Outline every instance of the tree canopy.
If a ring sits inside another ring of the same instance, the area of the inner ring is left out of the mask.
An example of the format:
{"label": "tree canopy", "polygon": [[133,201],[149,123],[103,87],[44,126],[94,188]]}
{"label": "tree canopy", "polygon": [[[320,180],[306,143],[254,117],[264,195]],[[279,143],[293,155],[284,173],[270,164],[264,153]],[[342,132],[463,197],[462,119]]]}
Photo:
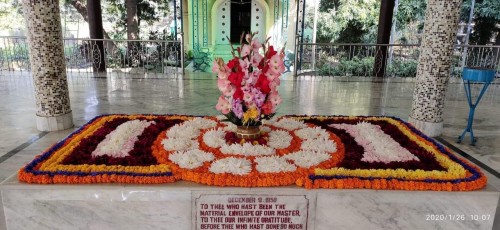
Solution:
{"label": "tree canopy", "polygon": [[[380,0],[321,0],[319,6],[317,36],[317,42],[358,43],[371,43],[375,40],[377,29]],[[500,1],[482,0],[476,0],[473,22],[475,26],[470,38],[469,44],[488,44],[491,38],[496,35],[496,44],[500,44]],[[407,36],[414,36],[423,30],[427,0],[399,0],[398,11],[395,17],[396,26],[397,30],[401,36],[401,42],[408,39]],[[465,0],[461,9],[461,22],[468,22],[471,0]],[[313,13],[308,12],[308,20],[312,21]]]}
{"label": "tree canopy", "polygon": [[346,42],[352,43],[361,42],[369,42],[373,43],[375,39],[377,29],[380,0],[322,0],[319,7],[317,39],[318,42],[337,42],[341,43]]}
{"label": "tree canopy", "polygon": [[[469,44],[473,44],[484,45],[490,43],[491,38],[496,34],[496,44],[500,45],[500,1],[482,0],[476,0],[473,16],[473,21],[475,25],[474,30],[470,37]],[[461,11],[461,21],[468,22],[471,6],[471,0],[465,0],[462,6]]]}

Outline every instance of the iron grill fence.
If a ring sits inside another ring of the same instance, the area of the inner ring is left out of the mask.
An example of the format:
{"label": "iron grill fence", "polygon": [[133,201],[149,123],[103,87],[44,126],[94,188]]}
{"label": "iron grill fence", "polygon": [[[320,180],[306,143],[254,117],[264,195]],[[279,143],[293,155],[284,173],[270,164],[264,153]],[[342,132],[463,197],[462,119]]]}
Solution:
{"label": "iron grill fence", "polygon": [[[354,76],[369,77],[374,76],[374,72],[378,71],[374,66],[382,67],[381,63],[374,64],[384,59],[376,58],[382,56],[384,51],[387,57],[385,65],[385,77],[415,77],[417,72],[419,53],[419,45],[413,44],[393,44],[389,45],[373,44],[345,44],[323,43],[300,43],[297,49],[297,75],[304,75],[329,76]],[[451,77],[461,77],[461,71],[464,66],[491,68],[500,72],[500,46],[459,45],[455,45],[452,55]]]}
{"label": "iron grill fence", "polygon": [[[149,40],[121,40],[99,39],[82,39],[64,38],[64,51],[66,66],[68,72],[92,72],[101,65],[105,65],[107,71],[138,72],[166,73],[167,74],[180,72],[183,65],[181,62],[181,41]],[[30,71],[29,56],[29,49],[26,37],[0,37],[0,70],[23,71]],[[104,51],[102,52],[98,43],[103,42]],[[102,63],[100,56],[104,53],[104,63]]]}
{"label": "iron grill fence", "polygon": [[[384,60],[377,57],[385,53],[387,57],[385,68],[385,77],[412,77],[416,76],[419,54],[419,45],[413,44],[396,44],[389,45],[371,44],[304,43],[299,43],[297,47],[297,55],[288,53],[285,63],[287,67],[287,71],[296,70],[298,75],[337,76],[360,76],[369,77],[374,76],[374,62]],[[148,72],[169,74],[181,72],[184,66],[182,45],[181,41],[85,39],[64,38],[64,49],[67,72],[93,72],[95,67],[105,64],[108,72],[112,71],[129,73],[138,72]],[[461,77],[461,69],[465,66],[472,66],[490,68],[500,70],[500,46],[456,45],[452,54],[452,60],[451,77]],[[0,38],[0,71],[30,71],[29,49],[26,37],[5,36]],[[101,51],[97,43],[102,41],[104,49],[105,63],[101,63]]]}

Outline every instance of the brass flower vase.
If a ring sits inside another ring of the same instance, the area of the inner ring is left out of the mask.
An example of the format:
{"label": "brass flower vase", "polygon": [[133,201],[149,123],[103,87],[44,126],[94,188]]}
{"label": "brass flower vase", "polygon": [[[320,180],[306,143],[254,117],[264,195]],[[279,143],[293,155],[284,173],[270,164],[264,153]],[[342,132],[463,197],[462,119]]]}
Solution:
{"label": "brass flower vase", "polygon": [[261,135],[260,130],[260,126],[237,126],[236,135],[239,138],[250,140],[251,139],[258,139]]}

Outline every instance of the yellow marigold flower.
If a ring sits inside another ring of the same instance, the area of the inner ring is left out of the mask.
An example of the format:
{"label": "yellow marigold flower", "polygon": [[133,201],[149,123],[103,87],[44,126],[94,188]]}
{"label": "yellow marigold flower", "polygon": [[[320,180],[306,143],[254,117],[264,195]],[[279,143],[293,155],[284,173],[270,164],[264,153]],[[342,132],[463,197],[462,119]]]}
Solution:
{"label": "yellow marigold flower", "polygon": [[248,123],[251,119],[255,119],[258,118],[259,114],[257,109],[256,108],[252,108],[248,110],[243,114],[243,122],[244,124]]}

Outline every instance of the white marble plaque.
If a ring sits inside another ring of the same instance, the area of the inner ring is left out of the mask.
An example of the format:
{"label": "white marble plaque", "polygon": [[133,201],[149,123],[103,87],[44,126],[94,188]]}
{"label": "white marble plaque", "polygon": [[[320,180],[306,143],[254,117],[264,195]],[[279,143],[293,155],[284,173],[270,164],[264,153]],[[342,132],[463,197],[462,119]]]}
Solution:
{"label": "white marble plaque", "polygon": [[291,195],[269,194],[221,194],[199,193],[193,195],[193,211],[195,216],[194,220],[193,229],[197,230],[206,229],[304,229],[308,229],[308,214],[309,200],[306,195]]}

